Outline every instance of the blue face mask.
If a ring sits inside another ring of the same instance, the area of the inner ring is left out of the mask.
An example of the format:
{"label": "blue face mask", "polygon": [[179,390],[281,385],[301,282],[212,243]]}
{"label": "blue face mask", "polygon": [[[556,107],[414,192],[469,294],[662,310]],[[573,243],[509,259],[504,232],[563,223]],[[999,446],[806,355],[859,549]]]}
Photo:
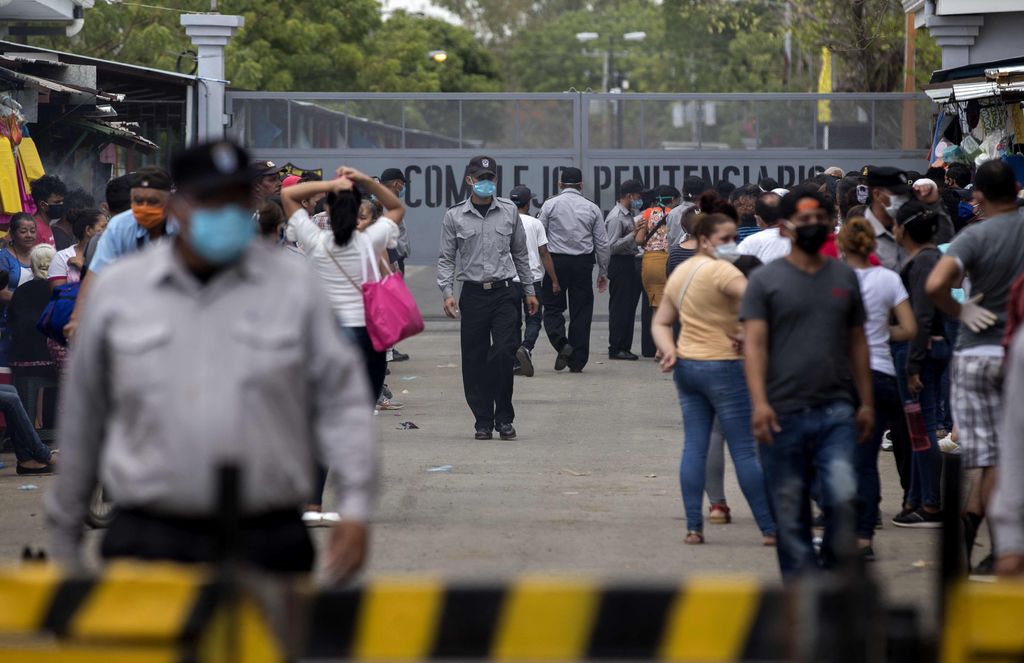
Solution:
{"label": "blue face mask", "polygon": [[485,199],[493,197],[496,191],[496,185],[494,181],[488,180],[481,180],[473,183],[473,191],[479,198],[483,198]]}
{"label": "blue face mask", "polygon": [[190,246],[206,261],[213,265],[219,266],[228,264],[240,258],[255,236],[255,225],[252,219],[252,212],[238,205],[227,205],[221,208],[205,209],[197,209],[192,213],[188,239]]}
{"label": "blue face mask", "polygon": [[631,201],[630,206],[634,212],[638,212],[642,209],[643,205],[643,201],[639,199]]}

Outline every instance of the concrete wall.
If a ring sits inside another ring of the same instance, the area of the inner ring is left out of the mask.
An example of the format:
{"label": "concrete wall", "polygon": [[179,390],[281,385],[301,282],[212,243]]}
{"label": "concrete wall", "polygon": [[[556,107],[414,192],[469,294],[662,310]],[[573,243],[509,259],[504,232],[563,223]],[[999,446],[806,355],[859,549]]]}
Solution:
{"label": "concrete wall", "polygon": [[985,22],[975,43],[970,49],[970,63],[983,62],[1008,58],[1018,56],[1024,56],[1024,11],[1001,14],[989,14],[985,16]]}

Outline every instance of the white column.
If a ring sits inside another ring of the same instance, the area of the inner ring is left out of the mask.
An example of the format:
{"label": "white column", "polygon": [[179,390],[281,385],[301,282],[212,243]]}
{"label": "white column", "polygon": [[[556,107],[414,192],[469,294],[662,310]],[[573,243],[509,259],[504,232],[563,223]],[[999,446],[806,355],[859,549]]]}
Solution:
{"label": "white column", "polygon": [[944,16],[931,15],[927,17],[925,24],[929,33],[942,50],[942,68],[947,69],[972,64],[970,54],[971,48],[974,44],[984,24],[984,15],[966,15]]}
{"label": "white column", "polygon": [[198,53],[198,75],[199,83],[197,91],[198,111],[198,141],[218,140],[223,138],[225,126],[224,103],[226,84],[224,51],[229,40],[244,24],[244,16],[209,14],[186,14],[181,16],[180,20]]}

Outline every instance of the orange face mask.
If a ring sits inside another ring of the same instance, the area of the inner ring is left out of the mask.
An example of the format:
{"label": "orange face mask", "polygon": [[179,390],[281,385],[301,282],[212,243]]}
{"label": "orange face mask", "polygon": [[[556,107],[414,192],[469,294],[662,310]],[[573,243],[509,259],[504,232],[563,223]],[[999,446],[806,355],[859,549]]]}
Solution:
{"label": "orange face mask", "polygon": [[165,220],[165,210],[163,206],[139,205],[133,203],[131,207],[133,215],[140,226],[148,230],[155,228]]}

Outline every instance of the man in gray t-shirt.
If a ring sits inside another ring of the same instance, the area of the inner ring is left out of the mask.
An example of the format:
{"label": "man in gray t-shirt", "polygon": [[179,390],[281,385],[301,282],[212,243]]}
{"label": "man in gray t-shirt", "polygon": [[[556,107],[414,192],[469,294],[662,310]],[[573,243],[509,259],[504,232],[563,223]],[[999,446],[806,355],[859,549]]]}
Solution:
{"label": "man in gray t-shirt", "polygon": [[[940,310],[962,321],[960,336],[952,364],[951,403],[959,434],[962,464],[967,469],[982,468],[981,482],[975,482],[965,510],[965,543],[969,560],[976,533],[994,491],[999,461],[999,427],[1003,409],[1004,350],[1002,344],[1006,320],[1009,291],[1016,278],[1024,269],[1024,222],[1017,201],[1018,186],[1012,168],[1003,161],[989,161],[976,172],[973,198],[980,205],[984,220],[971,225],[953,240],[947,253],[934,268],[926,284],[926,292]],[[957,286],[966,277],[970,285],[969,299],[960,305],[951,297],[950,289]],[[978,566],[988,566],[987,559]]]}
{"label": "man in gray t-shirt", "polygon": [[1007,211],[967,227],[951,243],[946,255],[956,262],[957,270],[969,278],[971,297],[980,296],[979,304],[997,316],[997,321],[986,329],[976,332],[967,327],[962,330],[958,340],[958,350],[984,345],[1001,345],[1006,322],[1009,293],[1016,276],[1024,270],[1024,221],[1018,208],[1014,207]]}
{"label": "man in gray t-shirt", "polygon": [[[840,527],[852,526],[852,514],[846,519],[838,515],[853,502],[856,491],[855,456],[858,438],[868,440],[875,422],[869,353],[863,327],[865,315],[857,276],[852,268],[818,253],[828,236],[834,214],[832,201],[814,190],[788,193],[779,204],[784,223],[781,231],[793,244],[791,253],[753,272],[741,304],[740,319],[744,321],[746,371],[753,411],[752,432],[761,445],[761,459],[776,519],[780,568],[785,578],[837,564]],[[812,482],[819,479],[820,502],[826,523],[820,561],[812,544],[809,496]]]}

